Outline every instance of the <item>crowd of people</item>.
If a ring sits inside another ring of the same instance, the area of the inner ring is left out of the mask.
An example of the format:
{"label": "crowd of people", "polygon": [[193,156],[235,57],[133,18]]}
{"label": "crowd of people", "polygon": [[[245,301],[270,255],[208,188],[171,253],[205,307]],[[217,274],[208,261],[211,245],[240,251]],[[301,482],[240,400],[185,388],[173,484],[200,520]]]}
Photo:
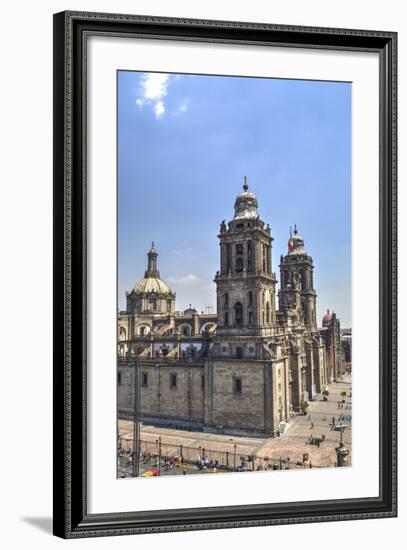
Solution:
{"label": "crowd of people", "polygon": [[219,464],[217,460],[215,461],[212,460],[208,458],[206,454],[201,454],[203,455],[198,455],[196,459],[196,464],[199,469],[202,470],[206,468],[210,468],[214,470],[215,472],[218,467]]}

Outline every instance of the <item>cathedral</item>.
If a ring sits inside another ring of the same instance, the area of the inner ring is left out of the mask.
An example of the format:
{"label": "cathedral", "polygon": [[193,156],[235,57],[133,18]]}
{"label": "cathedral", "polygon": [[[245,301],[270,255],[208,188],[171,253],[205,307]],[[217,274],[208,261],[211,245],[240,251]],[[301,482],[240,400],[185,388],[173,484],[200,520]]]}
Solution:
{"label": "cathedral", "polygon": [[118,313],[118,418],[132,418],[137,407],[137,414],[143,422],[210,432],[273,437],[287,428],[290,417],[302,410],[304,402],[312,400],[343,372],[339,318],[328,310],[319,329],[317,322],[313,258],[306,252],[304,240],[295,226],[289,238],[287,254],[280,256],[279,285],[272,264],[272,229],[259,217],[257,197],[250,190],[245,177],[243,188],[235,200],[233,220],[220,222],[220,266],[215,276],[217,303],[217,314],[199,313],[191,306],[183,312],[176,311],[176,295],[161,278],[158,268],[158,254],[153,243],[147,255],[148,261],[144,276],[126,296],[126,310]]}

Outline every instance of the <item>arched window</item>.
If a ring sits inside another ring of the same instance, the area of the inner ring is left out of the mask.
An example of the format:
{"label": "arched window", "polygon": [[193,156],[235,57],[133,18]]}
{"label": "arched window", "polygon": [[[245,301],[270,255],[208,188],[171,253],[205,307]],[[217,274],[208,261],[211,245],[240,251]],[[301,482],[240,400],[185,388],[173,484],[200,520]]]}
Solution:
{"label": "arched window", "polygon": [[225,313],[224,322],[225,326],[228,326],[229,324],[229,316],[228,312]]}
{"label": "arched window", "polygon": [[235,323],[237,326],[241,326],[243,322],[243,308],[241,303],[239,302],[238,301],[235,305]]}
{"label": "arched window", "polygon": [[141,327],[140,330],[140,336],[144,336],[145,334],[145,327]]}
{"label": "arched window", "polygon": [[224,307],[228,307],[229,303],[229,297],[228,293],[225,293],[224,296]]}
{"label": "arched window", "polygon": [[266,322],[269,323],[270,323],[270,306],[269,302],[267,302],[266,307]]}
{"label": "arched window", "polygon": [[248,293],[248,305],[251,306],[252,306],[253,302],[253,293],[254,292],[250,291]]}

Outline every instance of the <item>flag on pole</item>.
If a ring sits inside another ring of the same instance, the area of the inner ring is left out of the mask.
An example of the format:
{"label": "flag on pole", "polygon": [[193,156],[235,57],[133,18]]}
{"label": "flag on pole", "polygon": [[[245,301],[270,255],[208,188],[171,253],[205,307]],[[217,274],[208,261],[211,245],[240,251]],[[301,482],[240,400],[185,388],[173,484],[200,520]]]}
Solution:
{"label": "flag on pole", "polygon": [[290,237],[288,243],[288,250],[292,250],[293,248],[292,230],[292,229],[291,225],[290,227]]}

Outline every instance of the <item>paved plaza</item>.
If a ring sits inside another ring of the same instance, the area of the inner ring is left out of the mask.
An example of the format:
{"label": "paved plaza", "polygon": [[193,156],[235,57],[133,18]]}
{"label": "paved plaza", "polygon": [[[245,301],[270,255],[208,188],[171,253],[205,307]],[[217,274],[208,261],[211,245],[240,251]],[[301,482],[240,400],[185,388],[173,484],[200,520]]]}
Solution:
{"label": "paved plaza", "polygon": [[[334,467],[336,463],[336,454],[335,449],[339,444],[342,435],[343,442],[349,450],[349,464],[351,464],[352,418],[351,380],[349,376],[330,385],[327,402],[319,395],[315,401],[310,402],[307,414],[295,416],[290,419],[287,430],[278,437],[265,439],[261,438],[213,434],[195,431],[187,431],[142,424],[140,430],[141,450],[152,456],[140,473],[153,466],[156,454],[166,457],[182,455],[186,460],[182,468],[170,468],[167,473],[207,473],[193,466],[197,456],[204,454],[221,465],[227,464],[230,471],[237,467],[249,470],[253,469],[304,467]],[[119,471],[123,475],[131,475],[131,465],[127,463],[126,452],[133,442],[133,421],[119,420],[120,446],[123,454],[119,460]],[[242,463],[242,457],[255,457],[251,462]],[[346,391],[345,404],[341,394]],[[215,471],[223,471],[217,467]],[[164,473],[161,466],[160,474]]]}

